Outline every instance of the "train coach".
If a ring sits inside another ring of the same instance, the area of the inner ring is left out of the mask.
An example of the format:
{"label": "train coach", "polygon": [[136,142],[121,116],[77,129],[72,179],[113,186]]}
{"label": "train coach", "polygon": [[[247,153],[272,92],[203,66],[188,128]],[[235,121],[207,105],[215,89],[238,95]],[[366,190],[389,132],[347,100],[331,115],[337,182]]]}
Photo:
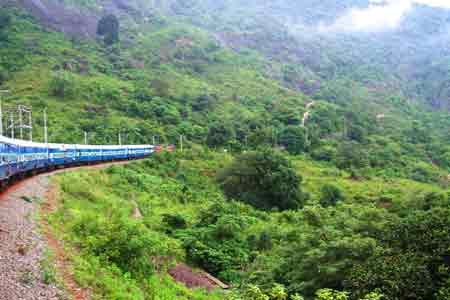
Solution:
{"label": "train coach", "polygon": [[115,146],[97,145],[56,144],[50,143],[38,143],[8,138],[0,135],[0,180],[3,185],[7,184],[9,180],[30,173],[43,171],[55,168],[59,168],[110,161],[138,159],[144,158],[155,152],[155,147],[152,145],[120,145]]}

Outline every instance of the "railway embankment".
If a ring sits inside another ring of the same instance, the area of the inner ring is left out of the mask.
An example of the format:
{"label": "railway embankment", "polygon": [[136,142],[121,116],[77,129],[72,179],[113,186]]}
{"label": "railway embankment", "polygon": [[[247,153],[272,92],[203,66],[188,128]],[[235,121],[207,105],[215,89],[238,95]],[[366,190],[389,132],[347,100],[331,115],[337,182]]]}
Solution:
{"label": "railway embankment", "polygon": [[[59,241],[53,236],[49,227],[42,216],[52,211],[57,205],[55,188],[52,184],[51,177],[56,174],[73,170],[73,169],[65,169],[43,174],[28,178],[13,185],[0,194],[0,299],[47,300],[72,299],[81,300],[89,300],[89,294],[77,286],[70,272],[70,268],[65,259],[63,248]],[[104,168],[114,164],[124,164],[129,162],[117,162],[79,168]]]}

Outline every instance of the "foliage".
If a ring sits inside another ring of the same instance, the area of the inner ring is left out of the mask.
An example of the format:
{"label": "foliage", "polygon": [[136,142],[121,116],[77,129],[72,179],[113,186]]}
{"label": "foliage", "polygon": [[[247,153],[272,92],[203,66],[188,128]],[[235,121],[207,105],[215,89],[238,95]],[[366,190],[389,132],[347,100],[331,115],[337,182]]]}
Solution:
{"label": "foliage", "polygon": [[235,134],[234,130],[229,126],[229,125],[217,122],[218,123],[215,123],[210,126],[207,138],[207,144],[211,147],[223,146],[227,144],[228,142],[234,138]]}
{"label": "foliage", "polygon": [[[424,211],[418,210],[407,216],[397,223],[392,225],[387,229],[385,241],[385,250],[372,257],[365,263],[355,269],[350,279],[350,287],[357,286],[356,292],[365,293],[371,290],[377,289],[381,290],[387,299],[432,299],[434,295],[438,294],[449,277],[445,270],[448,269],[448,249],[446,245],[448,241],[448,225],[449,221],[447,203],[443,206]],[[403,278],[400,280],[392,281],[392,278]]]}
{"label": "foliage", "polygon": [[240,199],[262,209],[267,209],[278,208],[282,210],[302,208],[304,197],[300,189],[300,185],[302,178],[296,174],[289,161],[279,153],[272,150],[263,150],[259,152],[252,152],[240,155],[236,159],[230,166],[222,170],[218,180],[228,198]]}
{"label": "foliage", "polygon": [[[120,131],[126,144],[149,143],[154,138],[158,144],[177,143],[181,134],[185,137],[185,153],[162,154],[129,166],[63,175],[58,180],[62,189],[61,207],[51,221],[71,251],[77,281],[90,288],[98,299],[221,299],[225,296],[193,291],[175,283],[166,273],[169,257],[188,261],[236,285],[235,299],[302,299],[296,292],[312,299],[318,290],[329,288],[324,297],[341,297],[344,290],[350,299],[447,299],[449,294],[448,261],[448,175],[450,164],[449,113],[435,110],[448,108],[448,57],[439,45],[449,44],[445,32],[448,16],[438,10],[416,5],[397,31],[378,35],[328,34],[311,32],[319,21],[329,25],[350,6],[366,6],[368,1],[249,1],[195,1],[134,1],[110,3],[117,17],[104,18],[99,24],[107,49],[92,41],[63,35],[43,26],[25,10],[0,3],[0,85],[13,92],[2,99],[7,105],[26,104],[34,107],[36,141],[43,139],[42,109],[49,108],[50,142],[81,143],[86,130],[91,144],[115,144]],[[110,7],[93,0],[78,1],[64,0],[59,3],[92,15],[109,12]],[[300,127],[306,104],[313,101],[305,128]],[[285,154],[256,149],[279,146],[289,152]],[[131,217],[136,204],[142,213],[140,221]],[[285,20],[301,22],[301,26],[282,27]],[[398,40],[405,41],[405,47],[398,47]],[[244,201],[265,210],[256,210]],[[224,150],[215,152],[203,146]],[[225,195],[243,202],[230,201]],[[424,103],[432,101],[433,109]]]}
{"label": "foliage", "polygon": [[[249,245],[240,232],[248,227],[248,221],[244,218],[240,218],[234,215],[223,213],[231,208],[214,205],[201,214],[201,221],[192,229],[182,234],[181,237],[187,252],[188,259],[200,266],[209,272],[215,274],[227,282],[238,282],[240,278],[240,270],[249,263],[250,257]],[[209,219],[210,213],[220,213],[218,218]]]}
{"label": "foliage", "polygon": [[344,197],[340,189],[336,186],[331,184],[326,184],[328,185],[323,186],[321,190],[321,194],[320,203],[323,207],[333,206],[340,201],[341,201],[345,198]]}
{"label": "foliage", "polygon": [[[209,294],[200,290],[194,291],[174,282],[164,271],[171,265],[172,259],[183,256],[180,244],[168,237],[163,229],[160,231],[145,225],[145,220],[137,220],[132,215],[132,210],[134,206],[125,195],[123,188],[132,186],[136,189],[142,182],[140,176],[142,169],[130,169],[127,176],[116,176],[117,172],[126,171],[119,167],[108,171],[109,176],[97,176],[99,171],[67,174],[57,179],[61,187],[61,204],[57,212],[49,218],[55,231],[65,239],[66,245],[70,251],[76,280],[83,286],[90,286],[96,298],[102,299],[115,300],[156,299],[168,299],[193,300],[220,299],[224,297],[214,292]],[[145,177],[144,183],[152,177]]]}
{"label": "foliage", "polygon": [[286,127],[282,132],[280,136],[280,144],[284,146],[289,153],[294,154],[299,154],[305,151],[308,148],[306,134],[302,128],[298,126],[290,126]]}
{"label": "foliage", "polygon": [[97,34],[101,36],[103,36],[105,44],[107,45],[111,45],[117,43],[119,40],[119,21],[115,15],[110,14],[103,17],[99,20],[97,27]]}
{"label": "foliage", "polygon": [[50,82],[50,86],[49,88],[51,95],[66,99],[71,99],[77,95],[78,91],[77,83],[74,76],[68,72],[64,71],[62,72],[58,72],[53,74],[52,80]]}
{"label": "foliage", "polygon": [[187,226],[186,220],[180,215],[178,214],[173,215],[167,214],[166,213],[163,217],[163,223],[165,223],[172,229],[185,229]]}
{"label": "foliage", "polygon": [[348,300],[348,293],[344,292],[336,291],[329,289],[321,289],[323,290],[318,290],[316,294],[316,300]]}
{"label": "foliage", "polygon": [[2,13],[0,15],[0,30],[2,30],[6,28],[10,25],[12,19],[11,15],[4,11],[2,11]]}

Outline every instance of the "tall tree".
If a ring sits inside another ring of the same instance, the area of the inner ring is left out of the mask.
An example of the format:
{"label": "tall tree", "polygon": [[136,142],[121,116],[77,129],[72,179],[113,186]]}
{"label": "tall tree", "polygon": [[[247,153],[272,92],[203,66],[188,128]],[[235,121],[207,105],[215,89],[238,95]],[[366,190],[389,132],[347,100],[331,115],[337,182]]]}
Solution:
{"label": "tall tree", "polygon": [[289,161],[281,154],[270,149],[267,149],[262,151],[246,153],[238,157],[230,166],[226,168],[219,174],[218,179],[226,195],[230,198],[238,199],[249,203],[260,209],[267,209],[278,208],[283,210],[290,209],[297,209],[303,206],[304,195],[300,189],[300,185],[302,178],[296,174],[295,170]]}
{"label": "tall tree", "polygon": [[98,23],[97,30],[97,34],[103,37],[104,39],[105,44],[110,45],[111,45],[118,42],[119,40],[119,29],[120,25],[119,21],[116,16],[111,14],[106,16],[102,17]]}

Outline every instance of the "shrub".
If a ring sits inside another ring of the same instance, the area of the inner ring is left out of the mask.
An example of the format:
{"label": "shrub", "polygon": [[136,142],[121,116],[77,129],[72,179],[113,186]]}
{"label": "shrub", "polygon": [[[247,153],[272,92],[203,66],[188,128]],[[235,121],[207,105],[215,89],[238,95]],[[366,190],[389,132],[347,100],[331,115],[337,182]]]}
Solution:
{"label": "shrub", "polygon": [[133,275],[140,276],[149,276],[155,268],[150,261],[150,255],[164,255],[165,250],[162,242],[157,236],[153,234],[140,222],[129,218],[128,214],[114,213],[108,219],[99,217],[94,214],[84,213],[73,226],[73,230],[84,242],[80,244],[82,248],[103,261],[117,266],[124,272],[128,272]]}
{"label": "shrub", "polygon": [[97,28],[97,34],[101,36],[103,36],[105,44],[107,45],[111,45],[118,42],[119,40],[119,29],[120,25],[118,20],[116,16],[114,15],[108,15],[103,17],[102,17],[98,23]]}
{"label": "shrub", "polygon": [[163,223],[167,224],[171,229],[183,229],[187,228],[187,223],[183,216],[182,216],[178,214],[170,215],[172,214],[164,214],[163,217]]}
{"label": "shrub", "polygon": [[316,160],[322,161],[326,161],[330,162],[336,159],[336,152],[337,152],[335,148],[331,146],[324,146],[319,148],[318,148],[313,151],[312,150],[311,156]]}
{"label": "shrub", "polygon": [[0,31],[8,27],[11,23],[12,19],[11,15],[5,12],[0,12]]}
{"label": "shrub", "polygon": [[322,186],[321,193],[320,203],[323,207],[334,206],[335,206],[337,202],[342,201],[344,198],[342,192],[337,186],[329,184]]}
{"label": "shrub", "polygon": [[272,239],[271,235],[268,232],[264,231],[260,234],[259,240],[257,242],[257,249],[261,251],[268,250],[272,249],[273,246]]}
{"label": "shrub", "polygon": [[260,209],[267,209],[278,208],[283,210],[290,209],[297,209],[302,207],[305,198],[300,189],[300,185],[302,178],[296,174],[295,170],[289,161],[279,153],[269,149],[258,152],[252,152],[243,154],[237,157],[231,165],[221,171],[218,176],[218,180],[226,195],[230,198],[238,199],[247,202]]}
{"label": "shrub", "polygon": [[73,98],[76,96],[78,88],[77,89],[77,84],[74,77],[70,72],[61,72],[55,73],[50,82],[50,86],[49,88],[51,95],[62,98],[66,99]]}
{"label": "shrub", "polygon": [[1,85],[7,80],[8,76],[8,74],[6,70],[0,66],[0,85]]}
{"label": "shrub", "polygon": [[299,154],[307,150],[308,144],[306,136],[304,129],[298,126],[287,126],[281,134],[280,139],[280,144],[283,145],[290,154]]}

